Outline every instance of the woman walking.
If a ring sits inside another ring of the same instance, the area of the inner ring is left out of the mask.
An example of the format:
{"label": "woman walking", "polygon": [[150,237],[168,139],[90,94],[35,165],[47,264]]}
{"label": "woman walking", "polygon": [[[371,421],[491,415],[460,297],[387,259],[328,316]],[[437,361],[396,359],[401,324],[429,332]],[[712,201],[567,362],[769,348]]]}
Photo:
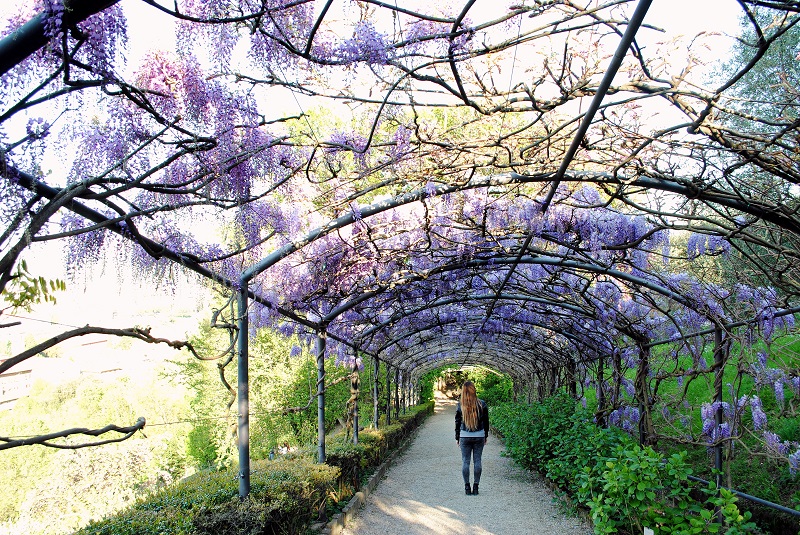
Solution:
{"label": "woman walking", "polygon": [[[460,447],[462,455],[462,472],[465,488],[465,494],[470,495],[478,495],[482,468],[481,458],[484,446],[488,440],[489,427],[488,408],[484,401],[477,398],[474,384],[470,380],[463,383],[460,401],[457,405],[455,419],[455,436],[457,443]],[[470,457],[473,462],[474,486],[470,487]]]}

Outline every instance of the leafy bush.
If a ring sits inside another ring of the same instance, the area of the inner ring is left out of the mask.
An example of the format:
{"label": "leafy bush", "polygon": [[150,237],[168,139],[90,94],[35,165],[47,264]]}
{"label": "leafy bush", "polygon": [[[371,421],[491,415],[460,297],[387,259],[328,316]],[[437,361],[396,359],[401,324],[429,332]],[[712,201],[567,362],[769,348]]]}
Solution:
{"label": "leafy bush", "polygon": [[93,523],[79,531],[76,535],[153,535],[231,533],[272,533],[284,531],[298,532],[314,518],[324,505],[339,476],[338,468],[316,463],[309,459],[292,459],[254,463],[251,474],[251,493],[248,500],[239,500],[235,472],[231,469],[215,472],[200,473],[141,502],[117,516]]}
{"label": "leafy bush", "polygon": [[187,453],[197,464],[202,469],[213,467],[218,457],[218,455],[214,433],[214,429],[209,425],[200,424],[193,427],[188,434],[188,440]]}
{"label": "leafy bush", "polygon": [[719,492],[712,486],[700,491],[706,498],[700,502],[691,495],[693,489],[688,480],[691,470],[685,460],[686,453],[675,454],[665,459],[651,448],[642,448],[626,434],[616,428],[602,429],[593,424],[592,414],[563,393],[535,405],[505,404],[491,408],[491,421],[505,441],[507,454],[525,467],[539,471],[589,510],[594,523],[595,533],[601,534],[622,532],[641,533],[643,527],[650,527],[657,533],[721,533],[723,528],[712,512],[716,508],[722,510],[727,534],[752,532],[756,525],[749,522],[750,513],[740,514],[736,503],[736,497],[723,489]]}
{"label": "leafy bush", "polygon": [[500,375],[488,372],[480,376],[475,378],[476,392],[479,398],[484,400],[490,405],[508,402],[513,399],[513,381],[507,374]]}
{"label": "leafy bush", "polygon": [[331,440],[326,464],[316,464],[312,455],[296,454],[284,456],[274,461],[261,460],[253,463],[251,474],[251,494],[245,501],[238,498],[237,472],[233,468],[217,471],[201,472],[145,499],[118,515],[89,525],[75,535],[186,535],[288,533],[302,533],[312,521],[325,512],[331,501],[346,499],[359,484],[363,470],[380,464],[388,451],[395,447],[433,411],[433,402],[410,409],[389,427],[360,433],[360,443],[356,445],[339,440]]}

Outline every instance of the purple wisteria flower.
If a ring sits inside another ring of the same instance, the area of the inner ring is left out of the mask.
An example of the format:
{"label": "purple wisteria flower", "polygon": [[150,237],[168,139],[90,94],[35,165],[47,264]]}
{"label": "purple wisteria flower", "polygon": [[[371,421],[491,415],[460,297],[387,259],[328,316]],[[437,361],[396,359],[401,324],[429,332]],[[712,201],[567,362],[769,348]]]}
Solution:
{"label": "purple wisteria flower", "polygon": [[755,395],[751,397],[750,403],[754,429],[758,430],[762,428],[766,425],[767,421],[767,417],[762,407],[761,401],[759,397]]}
{"label": "purple wisteria flower", "polygon": [[26,127],[26,132],[29,138],[34,139],[41,139],[45,137],[49,134],[50,124],[43,118],[32,118],[28,120]]}
{"label": "purple wisteria flower", "polygon": [[631,433],[635,431],[638,425],[640,418],[639,408],[634,407],[624,406],[609,413],[609,424],[619,427],[624,430]]}
{"label": "purple wisteria flower", "polygon": [[784,394],[784,390],[783,379],[779,379],[774,382],[774,391],[776,399],[779,405],[783,406],[785,399]]}
{"label": "purple wisteria flower", "polygon": [[339,46],[339,57],[347,63],[365,62],[371,65],[384,65],[390,60],[390,51],[385,36],[377,31],[370,21],[361,21],[356,24],[352,38],[348,39]]}
{"label": "purple wisteria flower", "polygon": [[45,12],[44,29],[45,35],[51,39],[56,38],[62,33],[63,17],[65,11],[64,0],[44,0],[44,14]]}

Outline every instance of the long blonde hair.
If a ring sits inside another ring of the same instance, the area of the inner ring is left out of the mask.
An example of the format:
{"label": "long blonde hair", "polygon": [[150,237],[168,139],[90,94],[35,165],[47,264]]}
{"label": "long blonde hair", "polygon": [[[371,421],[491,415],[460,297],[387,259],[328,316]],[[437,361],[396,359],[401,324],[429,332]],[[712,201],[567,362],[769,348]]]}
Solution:
{"label": "long blonde hair", "polygon": [[470,431],[477,431],[479,424],[478,401],[474,384],[470,381],[467,381],[463,384],[460,399],[460,403],[463,417],[463,421],[466,427]]}

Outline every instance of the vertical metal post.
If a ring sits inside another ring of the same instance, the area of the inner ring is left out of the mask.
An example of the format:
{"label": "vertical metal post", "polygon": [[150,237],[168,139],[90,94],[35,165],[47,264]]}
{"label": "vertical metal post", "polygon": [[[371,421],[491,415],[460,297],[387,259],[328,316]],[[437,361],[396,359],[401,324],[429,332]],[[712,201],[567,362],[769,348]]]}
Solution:
{"label": "vertical metal post", "polygon": [[326,331],[317,331],[316,348],[316,360],[318,376],[317,385],[318,425],[318,463],[325,463],[326,459],[325,446],[325,365]]}
{"label": "vertical metal post", "polygon": [[388,363],[386,363],[386,423],[388,426],[391,422],[391,374],[390,367]]}
{"label": "vertical metal post", "polygon": [[360,381],[358,367],[354,359],[353,372],[355,375],[351,382],[351,390],[355,390],[355,396],[353,410],[353,444],[358,444],[359,424],[359,408],[358,399],[360,395]]}
{"label": "vertical metal post", "polygon": [[405,373],[403,373],[402,378],[402,410],[404,415],[406,413],[408,397],[408,379]]}
{"label": "vertical metal post", "polygon": [[378,385],[379,365],[379,361],[377,357],[373,357],[373,367],[374,365],[373,374],[373,428],[378,430],[379,414],[379,392]]}
{"label": "vertical metal post", "polygon": [[249,326],[248,319],[248,287],[247,282],[243,281],[237,295],[238,313],[237,323],[239,336],[237,341],[238,357],[237,365],[238,429],[237,443],[239,462],[239,495],[242,500],[250,494],[250,462],[249,439],[249,382],[248,349]]}

